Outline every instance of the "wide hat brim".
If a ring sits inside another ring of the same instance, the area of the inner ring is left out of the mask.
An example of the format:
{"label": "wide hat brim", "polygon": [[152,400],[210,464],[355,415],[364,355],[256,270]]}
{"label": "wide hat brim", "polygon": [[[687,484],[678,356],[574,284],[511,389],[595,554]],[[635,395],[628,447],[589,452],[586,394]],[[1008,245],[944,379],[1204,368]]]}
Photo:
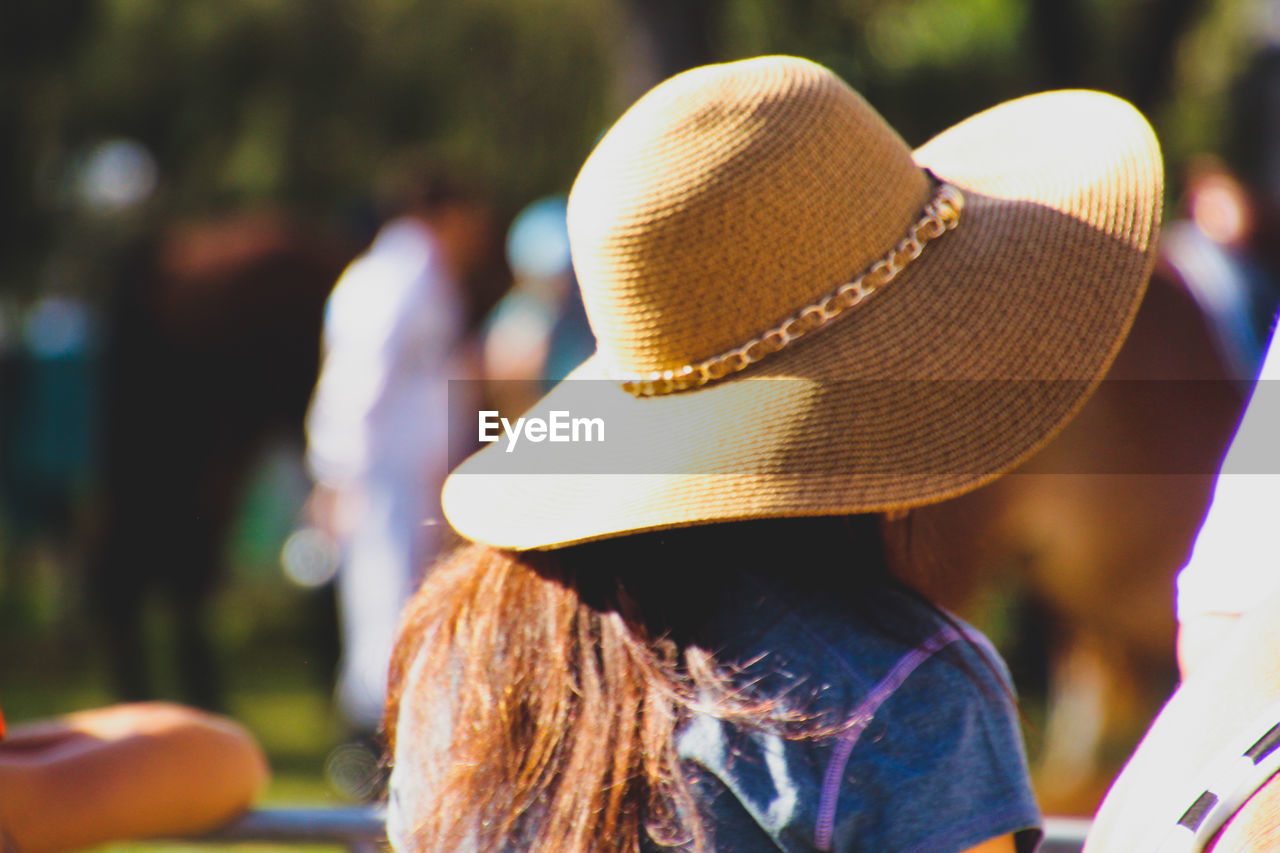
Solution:
{"label": "wide hat brim", "polygon": [[[443,507],[449,523],[466,538],[512,549],[555,547],[638,531],[751,518],[861,513],[915,507],[966,493],[1014,468],[1052,438],[1078,410],[1104,376],[1132,323],[1153,266],[1164,178],[1158,144],[1143,116],[1121,99],[1091,91],[1060,91],[1030,96],[999,105],[948,129],[914,152],[916,163],[964,192],[960,225],[934,242],[889,285],[832,324],[736,374],[692,391],[636,398],[611,381],[598,356],[590,359],[526,413],[549,420],[552,411],[601,417],[604,442],[557,445],[558,455],[523,457],[552,449],[550,444],[490,445],[459,466],[444,484]],[[749,298],[749,292],[729,290],[724,299]],[[593,455],[605,463],[577,464]]]}

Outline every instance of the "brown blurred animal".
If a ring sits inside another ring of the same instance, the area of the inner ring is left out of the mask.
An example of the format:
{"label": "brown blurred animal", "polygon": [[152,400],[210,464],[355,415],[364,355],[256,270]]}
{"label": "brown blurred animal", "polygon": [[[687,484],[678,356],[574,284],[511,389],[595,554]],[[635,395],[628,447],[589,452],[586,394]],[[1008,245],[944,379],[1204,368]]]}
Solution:
{"label": "brown blurred animal", "polygon": [[144,601],[158,595],[172,619],[182,698],[209,709],[222,706],[222,689],[206,629],[207,603],[219,575],[223,542],[247,474],[262,440],[275,431],[301,435],[302,418],[316,377],[322,312],[327,294],[355,248],[278,213],[254,213],[169,227],[120,277],[109,315],[103,379],[101,509],[89,556],[89,590],[104,628],[114,685],[124,699],[146,699],[153,695],[142,628]]}
{"label": "brown blurred animal", "polygon": [[[1044,722],[1031,724],[1032,744],[1042,735],[1035,767],[1038,794],[1047,813],[1092,814],[1111,780],[1176,682],[1174,576],[1186,559],[1210,501],[1216,472],[1243,409],[1244,399],[1215,348],[1203,315],[1171,267],[1160,265],[1129,336],[1104,383],[1076,417],[1058,436],[1014,473],[970,495],[961,514],[925,507],[912,513],[909,545],[928,569],[911,581],[926,593],[988,629],[1010,661],[1025,699],[1035,686],[1020,665],[1029,650],[1043,649],[1048,656]],[[994,595],[1013,596],[1034,615],[1015,628],[993,623],[990,605]],[[946,565],[929,554],[948,554]]]}

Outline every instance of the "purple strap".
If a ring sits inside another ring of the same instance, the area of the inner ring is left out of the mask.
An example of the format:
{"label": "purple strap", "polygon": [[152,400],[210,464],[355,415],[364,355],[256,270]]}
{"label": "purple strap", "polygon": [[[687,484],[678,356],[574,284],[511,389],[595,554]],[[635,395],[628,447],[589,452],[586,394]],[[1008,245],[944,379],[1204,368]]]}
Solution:
{"label": "purple strap", "polygon": [[815,832],[815,845],[819,850],[830,851],[837,801],[842,778],[852,750],[880,707],[924,661],[945,647],[961,638],[961,633],[949,626],[945,626],[937,633],[903,656],[890,671],[870,692],[851,717],[847,727],[840,735],[825,773]]}

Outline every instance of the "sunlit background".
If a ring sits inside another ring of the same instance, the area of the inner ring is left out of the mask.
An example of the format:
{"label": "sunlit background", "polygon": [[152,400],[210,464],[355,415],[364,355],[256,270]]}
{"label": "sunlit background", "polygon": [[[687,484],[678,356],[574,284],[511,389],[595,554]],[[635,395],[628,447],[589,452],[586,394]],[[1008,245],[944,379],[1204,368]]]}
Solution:
{"label": "sunlit background", "polygon": [[[0,531],[0,699],[11,722],[117,699],[98,623],[110,577],[93,579],[93,552],[127,472],[112,471],[110,441],[155,449],[160,467],[193,465],[216,444],[215,487],[234,490],[236,509],[207,602],[223,705],[260,736],[277,771],[267,802],[333,804],[345,797],[323,766],[343,733],[330,708],[335,653],[330,544],[298,528],[309,485],[300,462],[300,408],[284,406],[248,426],[238,409],[256,404],[206,376],[156,373],[144,392],[155,406],[216,402],[194,422],[128,423],[105,357],[113,337],[133,335],[121,317],[141,305],[155,312],[172,345],[193,347],[216,338],[226,357],[262,351],[262,334],[282,336],[280,352],[313,349],[324,288],[375,231],[389,174],[414,157],[447,162],[485,187],[504,226],[534,199],[565,191],[594,141],[637,95],[668,74],[696,64],[766,53],[795,53],[826,63],[859,89],[913,145],[982,108],[1037,89],[1082,86],[1128,97],[1150,117],[1165,146],[1173,216],[1190,162],[1226,152],[1231,84],[1251,55],[1280,29],[1263,4],[1247,0],[379,0],[10,0],[0,10]],[[159,267],[170,272],[205,263],[201,226],[223,223],[244,252],[280,233],[288,250],[313,260],[314,279],[297,285],[266,275],[225,300],[202,289],[198,273],[177,294],[137,286]],[[159,695],[184,699],[171,614],[158,598],[143,609],[149,674]],[[498,240],[491,269],[473,283],[471,314],[477,324],[510,282]],[[155,531],[175,577],[192,566],[170,531]],[[310,387],[304,358],[279,396],[305,404]],[[165,479],[148,475],[131,481],[160,490]]]}

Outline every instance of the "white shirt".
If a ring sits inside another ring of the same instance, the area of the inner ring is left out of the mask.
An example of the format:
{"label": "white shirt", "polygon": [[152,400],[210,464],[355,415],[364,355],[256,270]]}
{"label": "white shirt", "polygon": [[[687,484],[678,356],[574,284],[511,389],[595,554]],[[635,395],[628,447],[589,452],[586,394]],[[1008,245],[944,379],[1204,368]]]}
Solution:
{"label": "white shirt", "polygon": [[459,287],[445,268],[429,229],[419,221],[407,218],[392,221],[383,227],[366,253],[353,262],[340,278],[326,306],[323,365],[307,418],[309,467],[317,481],[334,486],[375,473],[447,467],[448,381],[458,369],[453,360],[466,325]]}
{"label": "white shirt", "polygon": [[1216,485],[1212,503],[1188,563],[1178,577],[1177,605],[1179,622],[1202,614],[1239,615],[1280,590],[1280,380],[1280,334],[1273,338],[1251,400],[1226,457]]}

